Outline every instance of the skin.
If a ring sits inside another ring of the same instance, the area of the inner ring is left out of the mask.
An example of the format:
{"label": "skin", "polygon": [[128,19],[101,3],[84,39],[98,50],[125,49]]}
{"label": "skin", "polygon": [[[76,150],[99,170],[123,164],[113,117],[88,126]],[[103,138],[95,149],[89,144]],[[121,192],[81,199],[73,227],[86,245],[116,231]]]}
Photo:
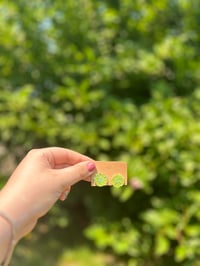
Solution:
{"label": "skin", "polygon": [[[0,211],[4,212],[12,221],[16,230],[16,237],[17,241],[32,230],[36,225],[39,218],[45,215],[58,199],[64,200],[66,198],[66,194],[74,184],[82,180],[90,181],[90,178],[96,170],[94,161],[90,158],[86,156],[68,149],[54,147],[47,148],[32,150],[28,153],[15,170],[5,186],[0,192]],[[10,234],[9,224],[0,216],[0,261],[2,261],[8,246]]]}

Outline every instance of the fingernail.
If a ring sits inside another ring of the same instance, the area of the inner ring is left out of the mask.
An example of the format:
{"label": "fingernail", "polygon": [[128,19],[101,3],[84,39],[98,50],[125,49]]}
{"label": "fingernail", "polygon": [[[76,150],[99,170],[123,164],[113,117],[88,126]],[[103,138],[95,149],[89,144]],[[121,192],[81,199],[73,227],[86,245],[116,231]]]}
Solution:
{"label": "fingernail", "polygon": [[66,197],[67,199],[69,192],[70,194],[70,190],[66,190],[68,191],[63,192],[61,196],[60,197],[61,202],[62,201],[66,200]]}
{"label": "fingernail", "polygon": [[65,198],[67,198],[68,194],[69,196],[70,191],[66,191],[65,194]]}
{"label": "fingernail", "polygon": [[94,163],[93,162],[89,162],[87,165],[87,167],[88,171],[92,172],[96,167]]}

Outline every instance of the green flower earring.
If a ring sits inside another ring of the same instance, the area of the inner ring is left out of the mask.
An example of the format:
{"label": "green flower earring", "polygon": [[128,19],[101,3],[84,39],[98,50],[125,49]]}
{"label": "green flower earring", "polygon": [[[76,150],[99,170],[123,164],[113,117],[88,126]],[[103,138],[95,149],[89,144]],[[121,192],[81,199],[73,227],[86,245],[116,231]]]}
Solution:
{"label": "green flower earring", "polygon": [[107,185],[108,180],[106,175],[101,173],[97,173],[93,178],[94,178],[94,181],[95,185],[101,187]]}
{"label": "green flower earring", "polygon": [[117,188],[118,188],[124,185],[124,180],[125,182],[124,176],[120,174],[117,174],[113,175],[113,176],[111,180],[112,185]]}

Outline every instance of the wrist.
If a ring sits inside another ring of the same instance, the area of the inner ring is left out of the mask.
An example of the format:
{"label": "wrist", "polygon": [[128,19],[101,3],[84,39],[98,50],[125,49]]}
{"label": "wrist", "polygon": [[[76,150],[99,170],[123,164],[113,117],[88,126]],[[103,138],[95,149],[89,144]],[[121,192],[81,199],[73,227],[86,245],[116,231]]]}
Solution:
{"label": "wrist", "polygon": [[8,223],[4,218],[0,216],[0,264],[3,261],[6,255],[9,248],[11,236],[12,236],[11,233],[10,227]]}
{"label": "wrist", "polygon": [[31,231],[33,227],[33,223],[31,223],[29,215],[29,212],[25,202],[22,197],[15,197],[14,192],[12,191],[8,191],[3,189],[0,194],[0,212],[2,212],[11,220],[15,230],[15,233],[16,241],[18,241],[26,234]]}

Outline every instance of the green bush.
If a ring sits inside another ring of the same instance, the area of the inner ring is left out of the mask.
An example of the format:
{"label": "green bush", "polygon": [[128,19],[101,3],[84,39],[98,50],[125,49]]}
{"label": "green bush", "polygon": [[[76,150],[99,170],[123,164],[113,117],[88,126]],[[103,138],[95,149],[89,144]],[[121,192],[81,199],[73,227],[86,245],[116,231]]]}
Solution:
{"label": "green bush", "polygon": [[[200,215],[198,211],[200,202],[199,196],[200,152],[200,120],[199,58],[200,36],[199,29],[200,1],[140,0],[99,1],[91,0],[63,1],[59,0],[31,1],[21,0],[11,1],[1,0],[0,5],[0,22],[1,26],[0,43],[0,140],[2,161],[6,155],[13,157],[18,162],[29,149],[47,146],[62,146],[77,150],[99,160],[123,160],[128,162],[129,186],[121,189],[88,189],[89,195],[79,185],[73,199],[69,204],[73,208],[76,201],[81,202],[81,212],[87,215],[86,236],[94,241],[97,247],[111,251],[131,265],[194,265],[198,265],[200,239],[199,221]],[[68,223],[60,205],[56,210],[61,226]]]}
{"label": "green bush", "polygon": [[[130,185],[122,190],[112,189],[114,199],[119,203],[120,216],[113,215],[114,220],[110,223],[110,216],[104,208],[106,203],[102,201],[101,214],[104,218],[95,219],[95,223],[86,230],[86,235],[95,241],[96,245],[100,248],[111,247],[115,253],[132,258],[133,265],[146,265],[150,263],[158,265],[163,265],[166,260],[170,259],[169,266],[174,262],[181,262],[181,265],[188,265],[189,260],[193,265],[199,256],[200,238],[200,227],[199,223],[200,215],[200,198],[199,194],[200,176],[200,125],[199,121],[200,117],[200,90],[197,90],[192,96],[187,99],[179,98],[178,97],[165,99],[159,98],[153,98],[151,102],[143,105],[138,110],[138,115],[133,117],[135,122],[132,126],[126,133],[126,152],[121,153],[121,159],[127,160],[129,168]],[[137,185],[136,180],[140,181],[140,186]],[[91,208],[97,207],[91,203]]]}

